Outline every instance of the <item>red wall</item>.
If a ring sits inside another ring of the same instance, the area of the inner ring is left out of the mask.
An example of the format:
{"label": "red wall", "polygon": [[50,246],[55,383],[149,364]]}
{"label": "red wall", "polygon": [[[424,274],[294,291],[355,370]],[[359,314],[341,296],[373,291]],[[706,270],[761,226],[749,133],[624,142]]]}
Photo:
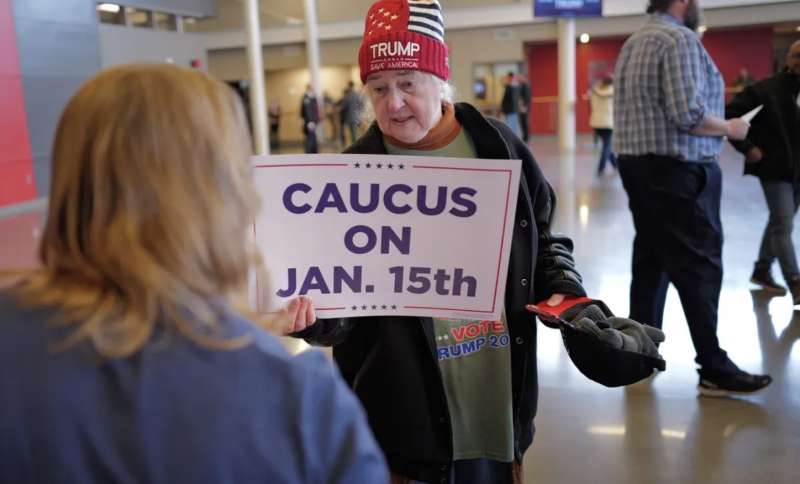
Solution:
{"label": "red wall", "polygon": [[[752,75],[758,79],[769,76],[772,72],[773,60],[773,33],[771,27],[760,27],[731,30],[710,31],[703,38],[704,44],[725,78],[726,85],[730,85],[743,67],[747,67]],[[527,44],[525,51],[534,102],[530,115],[531,130],[535,134],[555,134],[557,130],[557,99],[558,91],[557,48],[555,43]],[[578,132],[590,132],[589,119],[590,110],[588,100],[582,99],[582,95],[589,90],[589,64],[598,61],[607,61],[613,64],[624,42],[624,38],[593,39],[589,44],[576,44],[576,83],[577,91],[576,120]]]}
{"label": "red wall", "polygon": [[15,33],[10,0],[0,0],[0,206],[21,202],[35,198],[36,194],[29,137]]}

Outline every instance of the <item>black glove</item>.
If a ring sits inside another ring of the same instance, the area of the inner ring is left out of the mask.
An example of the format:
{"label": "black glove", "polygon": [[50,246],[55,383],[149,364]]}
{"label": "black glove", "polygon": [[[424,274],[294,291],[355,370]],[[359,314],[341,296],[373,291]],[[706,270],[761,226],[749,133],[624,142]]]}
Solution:
{"label": "black glove", "polygon": [[639,323],[631,319],[616,317],[602,301],[595,300],[577,304],[564,311],[559,317],[573,324],[577,329],[593,335],[610,347],[621,350],[629,351],[656,358],[661,358],[657,345],[665,340],[665,335],[660,329]]}

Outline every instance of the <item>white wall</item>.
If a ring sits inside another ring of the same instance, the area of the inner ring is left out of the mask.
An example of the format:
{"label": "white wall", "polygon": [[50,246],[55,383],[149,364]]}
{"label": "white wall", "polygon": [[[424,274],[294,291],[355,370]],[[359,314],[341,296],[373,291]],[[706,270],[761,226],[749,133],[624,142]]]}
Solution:
{"label": "white wall", "polygon": [[200,34],[181,33],[148,29],[101,24],[99,29],[100,35],[101,67],[109,67],[115,65],[134,62],[169,62],[170,58],[174,64],[188,67],[193,59],[200,59],[204,70],[208,66],[205,44]]}

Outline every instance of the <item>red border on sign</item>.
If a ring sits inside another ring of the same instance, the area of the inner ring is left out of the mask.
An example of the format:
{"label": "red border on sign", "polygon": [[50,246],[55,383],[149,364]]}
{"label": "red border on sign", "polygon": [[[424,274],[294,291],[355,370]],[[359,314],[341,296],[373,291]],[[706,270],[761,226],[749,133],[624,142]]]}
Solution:
{"label": "red border on sign", "polygon": [[408,309],[418,309],[448,311],[456,311],[476,313],[492,313],[496,310],[497,292],[499,285],[499,279],[503,253],[504,249],[504,235],[506,230],[508,215],[508,210],[511,188],[512,170],[506,169],[490,169],[457,167],[442,167],[422,165],[412,165],[413,168],[424,169],[458,171],[477,172],[500,173],[504,173],[508,175],[504,218],[500,236],[501,244],[498,259],[492,306],[491,310],[487,311],[456,308],[427,307],[421,306],[403,306]]}
{"label": "red border on sign", "polygon": [[[497,293],[499,286],[499,280],[505,241],[504,236],[507,227],[512,175],[512,170],[506,169],[492,169],[457,167],[445,167],[422,165],[412,165],[412,168],[421,169],[474,172],[499,173],[504,173],[508,176],[503,225],[500,234],[500,239],[501,243],[498,258],[492,306],[491,310],[478,310],[459,308],[453,308],[418,306],[402,306],[407,309],[419,309],[439,311],[456,311],[474,313],[493,313],[497,305]],[[307,164],[267,164],[255,165],[254,168],[282,168],[295,167],[299,168],[318,167],[349,167],[348,163],[311,163]],[[256,292],[257,310],[260,310],[260,289],[258,275],[256,273]],[[347,307],[335,307],[333,308],[317,308],[317,310],[343,310]],[[256,238],[256,226],[254,221],[253,226],[254,242]]]}

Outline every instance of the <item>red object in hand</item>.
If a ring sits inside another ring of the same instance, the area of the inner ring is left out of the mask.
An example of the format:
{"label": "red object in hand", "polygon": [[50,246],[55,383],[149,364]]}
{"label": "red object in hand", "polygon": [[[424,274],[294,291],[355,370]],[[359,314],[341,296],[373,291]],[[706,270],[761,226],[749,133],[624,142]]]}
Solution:
{"label": "red object in hand", "polygon": [[594,301],[594,299],[586,297],[578,297],[574,298],[567,298],[560,304],[556,306],[549,306],[545,300],[535,305],[527,305],[526,309],[531,312],[535,313],[546,325],[556,328],[562,324],[571,324],[560,318],[561,314],[570,308],[578,304]]}

